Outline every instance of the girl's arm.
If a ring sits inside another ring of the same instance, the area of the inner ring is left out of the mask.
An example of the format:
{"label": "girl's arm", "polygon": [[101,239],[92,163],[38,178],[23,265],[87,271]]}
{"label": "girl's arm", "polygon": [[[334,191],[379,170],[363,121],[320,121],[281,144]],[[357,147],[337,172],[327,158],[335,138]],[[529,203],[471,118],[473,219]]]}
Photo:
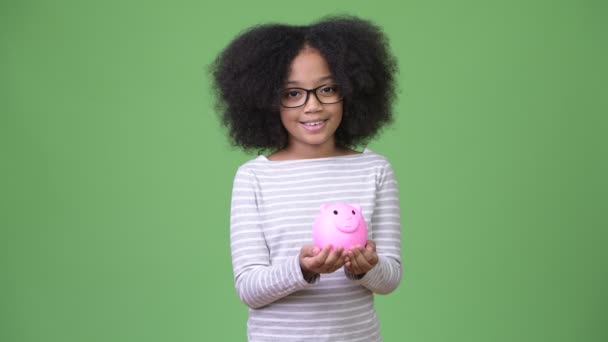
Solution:
{"label": "girl's arm", "polygon": [[370,290],[375,293],[382,294],[387,294],[396,289],[400,282],[402,274],[401,255],[401,236],[400,213],[397,184],[394,173],[390,165],[387,161],[380,176],[377,184],[376,201],[373,215],[371,219],[372,239],[376,245],[376,252],[378,256],[378,263],[369,271],[362,276],[353,275],[346,271],[347,277],[356,281]]}
{"label": "girl's arm", "polygon": [[269,251],[261,225],[261,219],[258,208],[258,200],[256,190],[258,186],[254,175],[246,167],[241,167],[237,172],[233,186],[231,208],[231,249],[235,286],[240,299],[251,308],[259,308],[267,305],[292,293],[311,286],[318,281],[318,274],[308,282],[304,277],[300,265],[299,258],[297,254],[281,263],[270,263]]}

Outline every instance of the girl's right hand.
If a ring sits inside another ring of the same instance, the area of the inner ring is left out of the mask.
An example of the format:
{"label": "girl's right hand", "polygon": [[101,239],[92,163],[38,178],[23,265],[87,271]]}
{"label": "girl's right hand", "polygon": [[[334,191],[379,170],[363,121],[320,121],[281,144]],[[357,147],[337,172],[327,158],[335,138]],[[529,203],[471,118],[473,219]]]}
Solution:
{"label": "girl's right hand", "polygon": [[300,265],[305,279],[312,279],[316,274],[325,273],[333,273],[344,265],[344,250],[341,246],[332,250],[332,244],[325,246],[322,250],[315,246],[310,245],[306,245],[301,248],[299,259]]}

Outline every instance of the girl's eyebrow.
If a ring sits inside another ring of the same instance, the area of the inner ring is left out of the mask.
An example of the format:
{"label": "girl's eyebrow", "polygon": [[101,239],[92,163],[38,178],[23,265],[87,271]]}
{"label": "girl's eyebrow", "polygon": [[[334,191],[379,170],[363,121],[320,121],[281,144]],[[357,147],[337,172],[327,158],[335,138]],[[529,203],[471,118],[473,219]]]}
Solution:
{"label": "girl's eyebrow", "polygon": [[[333,79],[333,76],[329,75],[320,78],[315,81],[315,83],[319,83],[326,80],[330,80]],[[286,81],[285,85],[289,85],[291,84],[295,85],[302,84],[298,81],[296,80]]]}

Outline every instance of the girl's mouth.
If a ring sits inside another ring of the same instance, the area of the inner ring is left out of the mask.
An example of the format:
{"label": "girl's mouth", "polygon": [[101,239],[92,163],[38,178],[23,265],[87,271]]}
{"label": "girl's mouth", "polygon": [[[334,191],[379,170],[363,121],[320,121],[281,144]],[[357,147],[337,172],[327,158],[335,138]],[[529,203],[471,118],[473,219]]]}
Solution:
{"label": "girl's mouth", "polygon": [[300,123],[306,130],[311,131],[317,131],[321,129],[325,126],[327,120],[317,120],[319,121],[315,121],[301,122]]}

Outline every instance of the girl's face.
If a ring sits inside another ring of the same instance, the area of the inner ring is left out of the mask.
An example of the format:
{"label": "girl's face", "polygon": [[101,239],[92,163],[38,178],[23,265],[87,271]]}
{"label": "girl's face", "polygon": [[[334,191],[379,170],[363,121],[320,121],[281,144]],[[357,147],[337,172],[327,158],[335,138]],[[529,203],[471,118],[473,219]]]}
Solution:
{"label": "girl's face", "polygon": [[[286,108],[281,106],[280,110],[281,120],[289,135],[288,147],[292,149],[302,149],[320,151],[331,151],[335,148],[334,134],[341,121],[343,113],[343,107],[342,102],[327,104],[319,102],[314,92],[310,92],[306,103],[302,106],[294,108]],[[287,81],[283,88],[296,88],[313,89],[325,85],[329,86],[318,88],[317,93],[323,102],[334,102],[331,98],[331,93],[337,90],[330,87],[335,81],[330,71],[329,66],[318,50],[310,47],[304,47],[291,63]],[[280,95],[284,98],[300,96],[297,91]]]}

